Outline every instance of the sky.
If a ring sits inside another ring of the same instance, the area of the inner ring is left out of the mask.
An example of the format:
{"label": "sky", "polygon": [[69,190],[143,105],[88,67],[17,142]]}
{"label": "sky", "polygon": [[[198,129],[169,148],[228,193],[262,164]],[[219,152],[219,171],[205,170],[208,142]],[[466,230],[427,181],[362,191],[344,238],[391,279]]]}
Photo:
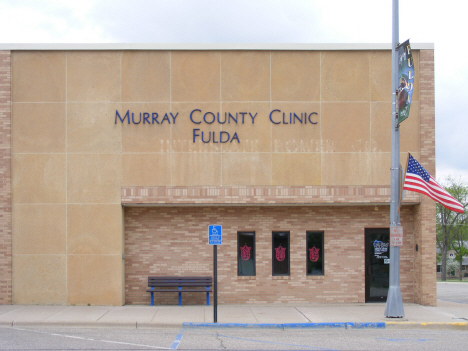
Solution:
{"label": "sky", "polygon": [[[275,43],[392,43],[392,0],[163,0],[0,0],[0,43]],[[410,38],[410,43],[433,43],[435,51],[436,177],[442,183],[448,176],[468,183],[468,157],[464,156],[468,147],[468,88],[468,46],[463,44],[468,31],[468,21],[466,17],[468,0],[399,0],[399,38],[401,43]]]}

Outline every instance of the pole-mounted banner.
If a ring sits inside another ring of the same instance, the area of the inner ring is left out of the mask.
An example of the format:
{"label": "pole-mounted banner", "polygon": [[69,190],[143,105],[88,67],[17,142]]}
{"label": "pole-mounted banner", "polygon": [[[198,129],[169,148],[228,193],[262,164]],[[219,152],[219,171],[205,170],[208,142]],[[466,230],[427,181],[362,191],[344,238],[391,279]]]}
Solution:
{"label": "pole-mounted banner", "polygon": [[412,97],[414,85],[414,66],[412,53],[409,41],[409,39],[398,46],[398,66],[399,70],[398,72],[399,76],[398,95],[398,123],[400,123],[409,117],[410,108]]}

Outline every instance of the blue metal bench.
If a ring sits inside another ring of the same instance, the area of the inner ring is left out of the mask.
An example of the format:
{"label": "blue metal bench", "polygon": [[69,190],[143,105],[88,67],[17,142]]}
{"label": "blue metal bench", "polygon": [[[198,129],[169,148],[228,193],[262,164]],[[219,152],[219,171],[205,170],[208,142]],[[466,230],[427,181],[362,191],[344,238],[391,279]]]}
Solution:
{"label": "blue metal bench", "polygon": [[212,292],[212,277],[169,277],[158,276],[154,277],[148,277],[148,287],[147,292],[151,292],[151,306],[154,306],[154,293],[161,292],[178,292],[179,300],[179,306],[182,306],[182,292],[202,292],[206,293],[206,305],[209,306],[209,293]]}

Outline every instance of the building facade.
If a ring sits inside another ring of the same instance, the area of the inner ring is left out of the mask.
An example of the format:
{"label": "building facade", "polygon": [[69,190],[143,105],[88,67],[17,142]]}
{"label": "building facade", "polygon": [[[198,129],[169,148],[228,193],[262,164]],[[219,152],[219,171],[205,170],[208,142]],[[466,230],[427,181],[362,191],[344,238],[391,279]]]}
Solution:
{"label": "building facade", "polygon": [[[213,249],[208,243],[208,225],[222,225],[223,241],[218,247],[218,303],[357,303],[385,299],[387,282],[390,181],[391,57],[389,45],[198,46],[158,46],[1,45],[0,50],[1,187],[0,208],[0,304],[81,304],[102,305],[149,304],[147,276],[211,276],[213,272]],[[400,211],[405,240],[401,250],[401,286],[403,301],[435,306],[436,300],[435,202],[416,193],[407,193]],[[409,151],[431,174],[435,174],[434,55],[432,44],[413,45],[415,80],[410,117],[401,124],[401,157],[403,165]],[[177,297],[170,292],[155,295],[155,304],[177,304]],[[183,293],[183,304],[203,303],[204,295]]]}

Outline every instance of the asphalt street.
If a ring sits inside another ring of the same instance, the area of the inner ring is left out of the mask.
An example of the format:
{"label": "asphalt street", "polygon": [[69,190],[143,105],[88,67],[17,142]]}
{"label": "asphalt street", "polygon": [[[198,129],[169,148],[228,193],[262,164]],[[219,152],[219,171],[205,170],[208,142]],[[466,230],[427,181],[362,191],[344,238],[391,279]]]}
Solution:
{"label": "asphalt street", "polygon": [[465,350],[468,332],[451,330],[399,330],[377,329],[353,330],[347,329],[294,330],[212,329],[202,330],[198,329],[154,328],[139,329],[117,328],[49,328],[45,327],[27,328],[4,328],[0,329],[0,350],[39,350],[43,351],[68,350],[223,350],[395,350],[403,351],[410,350]]}
{"label": "asphalt street", "polygon": [[468,282],[437,282],[437,294],[438,300],[455,302],[459,303],[468,304]]}
{"label": "asphalt street", "polygon": [[[336,326],[342,318],[350,322],[377,320],[384,320],[382,304],[328,305],[279,307],[275,306],[222,306],[225,315],[246,322],[245,309],[253,311],[254,323],[259,323],[257,328],[241,327],[231,327],[229,323],[219,326],[200,326],[179,322],[198,319],[209,311],[207,307],[201,306],[158,306],[124,306],[120,307],[98,306],[2,306],[0,320],[0,350],[32,350],[41,351],[70,350],[284,350],[439,350],[467,350],[468,330],[466,323],[468,316],[468,283],[442,282],[437,284],[438,296],[438,306],[434,307],[406,304],[407,321],[396,321],[388,328],[389,321],[369,328],[359,329],[354,325]],[[262,327],[262,322],[286,321],[297,322],[298,316],[307,320],[292,328],[281,327],[267,328]],[[129,318],[144,321],[149,312],[153,317],[157,314],[161,319],[160,323],[121,323]],[[313,325],[315,320],[328,323],[317,323],[322,327],[315,329],[304,329],[302,325]],[[243,312],[237,317],[236,310]]]}

